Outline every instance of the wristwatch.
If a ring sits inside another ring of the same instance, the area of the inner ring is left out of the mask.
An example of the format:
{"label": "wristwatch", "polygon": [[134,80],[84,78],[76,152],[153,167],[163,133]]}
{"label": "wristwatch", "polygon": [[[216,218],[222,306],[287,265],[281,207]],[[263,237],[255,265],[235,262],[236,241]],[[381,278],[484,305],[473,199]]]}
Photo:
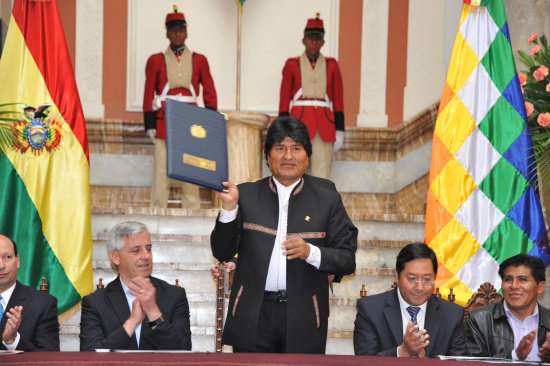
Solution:
{"label": "wristwatch", "polygon": [[147,323],[149,327],[153,330],[159,325],[165,321],[165,320],[162,314],[161,315],[161,316],[155,320],[151,321],[150,321]]}

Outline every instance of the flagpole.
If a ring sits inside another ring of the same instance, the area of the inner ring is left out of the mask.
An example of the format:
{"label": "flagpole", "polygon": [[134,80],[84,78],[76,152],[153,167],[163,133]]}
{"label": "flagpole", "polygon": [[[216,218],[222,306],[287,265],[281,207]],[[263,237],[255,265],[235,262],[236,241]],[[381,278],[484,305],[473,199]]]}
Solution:
{"label": "flagpole", "polygon": [[237,69],[236,92],[236,111],[240,111],[240,104],[241,70],[241,41],[242,19],[242,5],[238,7],[238,18],[237,41]]}

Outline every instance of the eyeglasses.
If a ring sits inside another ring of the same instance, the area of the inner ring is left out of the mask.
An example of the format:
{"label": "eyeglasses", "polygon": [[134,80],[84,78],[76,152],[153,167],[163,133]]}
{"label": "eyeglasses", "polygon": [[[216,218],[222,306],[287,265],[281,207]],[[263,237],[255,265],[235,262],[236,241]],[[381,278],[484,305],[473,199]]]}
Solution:
{"label": "eyeglasses", "polygon": [[430,278],[417,279],[415,278],[406,278],[407,283],[412,286],[414,286],[418,283],[425,287],[432,286],[435,282],[435,280]]}

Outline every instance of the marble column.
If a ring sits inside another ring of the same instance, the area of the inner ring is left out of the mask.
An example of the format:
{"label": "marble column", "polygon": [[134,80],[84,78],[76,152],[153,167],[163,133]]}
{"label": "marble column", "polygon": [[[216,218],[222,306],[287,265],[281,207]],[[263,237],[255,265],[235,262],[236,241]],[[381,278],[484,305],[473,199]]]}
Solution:
{"label": "marble column", "polygon": [[[228,157],[229,167],[229,180],[236,184],[256,181],[262,177],[262,140],[261,135],[262,131],[266,126],[269,120],[269,116],[265,114],[250,112],[235,111],[231,112],[227,112],[228,117],[227,126]],[[212,202],[214,207],[220,207],[221,203],[213,191]]]}
{"label": "marble column", "polygon": [[361,77],[360,100],[360,110],[356,120],[359,127],[387,127],[388,117],[385,111],[386,101],[387,46],[388,38],[388,30],[389,0],[363,0],[363,10],[361,56]]}
{"label": "marble column", "polygon": [[104,105],[102,101],[103,55],[103,1],[91,0],[80,0],[76,2],[76,45],[75,76],[85,117],[91,118],[104,119]]}
{"label": "marble column", "polygon": [[236,184],[251,181],[256,181],[262,177],[262,150],[261,133],[269,120],[268,116],[264,114],[249,112],[228,112],[229,119],[227,123],[228,154],[229,164],[229,176],[231,181]]}

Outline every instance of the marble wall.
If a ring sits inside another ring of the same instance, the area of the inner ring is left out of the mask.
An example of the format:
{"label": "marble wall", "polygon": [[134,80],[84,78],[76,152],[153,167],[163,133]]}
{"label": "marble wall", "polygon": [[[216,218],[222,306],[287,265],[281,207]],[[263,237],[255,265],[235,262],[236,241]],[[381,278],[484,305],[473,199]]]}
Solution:
{"label": "marble wall", "polygon": [[504,0],[513,49],[515,57],[517,70],[523,70],[525,68],[517,56],[517,49],[527,52],[530,48],[527,44],[527,38],[532,34],[536,32],[540,34],[545,33],[550,37],[550,2],[547,0]]}

